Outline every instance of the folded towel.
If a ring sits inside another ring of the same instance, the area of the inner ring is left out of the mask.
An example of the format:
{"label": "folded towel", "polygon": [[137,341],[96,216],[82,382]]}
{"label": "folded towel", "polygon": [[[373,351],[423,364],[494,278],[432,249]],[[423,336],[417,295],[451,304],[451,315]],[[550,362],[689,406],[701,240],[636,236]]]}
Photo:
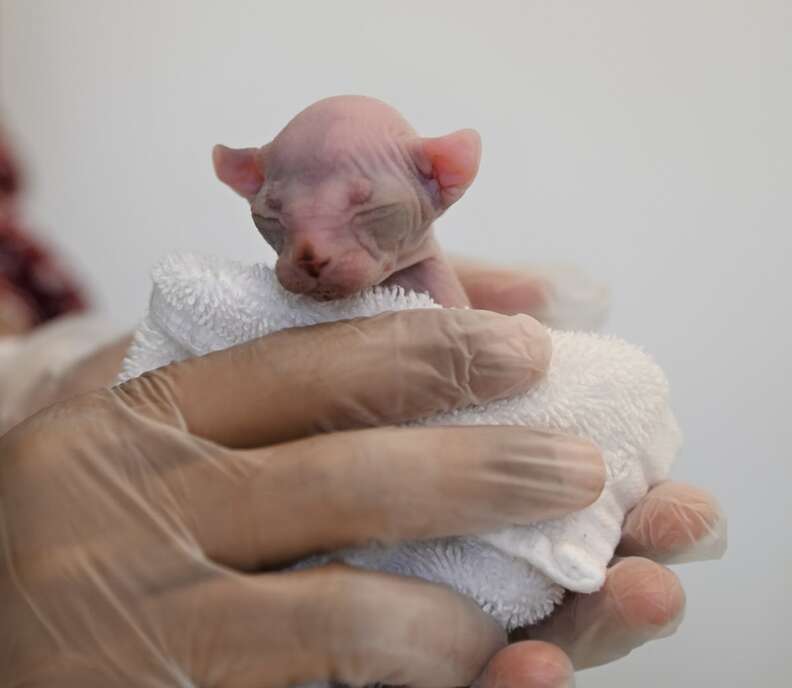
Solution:
{"label": "folded towel", "polygon": [[[332,558],[360,567],[413,576],[448,585],[473,598],[508,630],[534,623],[549,613],[566,590],[589,593],[603,585],[606,567],[619,540],[623,518],[652,485],[664,478],[680,445],[680,433],[669,407],[667,380],[660,369],[640,350],[618,339],[594,334],[552,331],[553,359],[547,376],[532,392],[509,399],[443,414],[420,422],[427,425],[513,424],[589,438],[602,449],[608,470],[605,490],[595,503],[576,514],[526,527],[512,527],[477,537],[453,538],[345,551],[303,562],[301,566],[315,565]],[[345,300],[323,303],[284,291],[270,268],[187,254],[167,257],[154,269],[150,310],[137,331],[123,367],[120,382],[171,362],[222,349],[286,328],[413,308],[439,308],[428,295],[405,293],[402,289],[377,287]]]}

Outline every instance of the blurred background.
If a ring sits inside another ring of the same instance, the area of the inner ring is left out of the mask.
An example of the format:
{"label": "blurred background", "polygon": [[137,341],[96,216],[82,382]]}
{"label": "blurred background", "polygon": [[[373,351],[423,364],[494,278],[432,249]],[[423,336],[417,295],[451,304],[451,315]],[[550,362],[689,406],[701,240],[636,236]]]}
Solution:
{"label": "blurred background", "polygon": [[606,328],[651,351],[670,376],[675,404],[688,441],[674,476],[714,491],[730,517],[730,549],[724,561],[677,567],[688,594],[687,618],[675,636],[643,648],[615,664],[579,675],[583,688],[623,686],[789,686],[787,640],[792,608],[790,515],[792,375],[789,316],[792,303],[792,4],[787,0],[587,0],[336,2],[120,0],[0,0],[0,121],[28,171],[24,216],[79,272],[96,307],[122,326],[132,326],[147,306],[149,268],[164,252],[187,249],[247,260],[272,260],[242,201],[214,179],[209,156],[212,144],[263,145],[301,108],[324,96],[351,92],[377,96],[397,107],[425,135],[439,135],[466,126],[480,130],[485,148],[479,177],[468,195],[439,222],[439,238],[454,252],[506,263],[571,263],[611,286],[612,315]]}

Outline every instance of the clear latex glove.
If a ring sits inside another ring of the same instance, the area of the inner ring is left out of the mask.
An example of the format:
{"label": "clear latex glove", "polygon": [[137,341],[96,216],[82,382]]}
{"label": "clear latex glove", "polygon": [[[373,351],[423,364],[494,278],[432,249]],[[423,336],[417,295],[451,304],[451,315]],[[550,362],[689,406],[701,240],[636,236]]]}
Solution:
{"label": "clear latex glove", "polygon": [[[683,617],[685,597],[677,576],[659,563],[666,564],[720,558],[727,547],[726,520],[713,496],[689,485],[667,482],[652,489],[626,518],[621,543],[601,590],[591,595],[569,595],[553,615],[536,626],[513,634],[515,642],[497,653],[477,683],[477,688],[559,688],[574,685],[574,670],[603,664],[621,658],[650,640],[668,636],[676,630]],[[554,308],[552,299],[547,298],[547,271],[502,269],[467,261],[456,267],[474,308],[486,308],[505,313],[526,312],[541,318]],[[595,286],[589,301],[596,306],[601,300],[601,289]],[[581,292],[576,300],[583,305],[588,299]]]}
{"label": "clear latex glove", "polygon": [[364,544],[472,533],[561,515],[591,503],[602,489],[603,465],[597,451],[586,443],[514,427],[393,428],[380,426],[526,391],[542,374],[549,360],[548,340],[540,325],[526,316],[507,317],[485,312],[424,310],[286,331],[228,350],[158,370],[116,389],[93,392],[50,407],[12,429],[0,441],[0,682],[1,686],[275,686],[330,679],[358,685],[374,681],[397,685],[448,686],[469,684],[506,640],[496,624],[472,602],[442,586],[335,565],[301,572],[274,570],[314,552]]}
{"label": "clear latex glove", "polygon": [[528,268],[503,268],[476,261],[455,259],[454,266],[473,307],[509,314],[524,313],[532,316],[550,327],[563,330],[595,330],[602,325],[607,317],[610,303],[609,291],[606,285],[597,282],[581,270],[573,266],[559,265],[536,266]]}
{"label": "clear latex glove", "polygon": [[[726,521],[713,497],[692,487],[674,483],[667,483],[652,490],[628,517],[619,554],[630,559],[615,561],[602,592],[588,596],[569,596],[564,606],[542,626],[532,630],[531,637],[545,639],[518,642],[497,653],[481,680],[481,685],[514,686],[563,686],[572,684],[573,660],[578,668],[600,664],[626,654],[648,640],[666,635],[676,627],[682,616],[684,597],[676,577],[669,571],[648,560],[673,563],[721,556],[726,544]],[[457,269],[474,307],[510,313],[524,312],[544,318],[548,308],[544,276],[529,270],[502,269],[467,261]],[[68,365],[55,385],[50,384],[47,389],[60,391],[61,398],[97,386],[106,386],[115,378],[126,344],[122,342],[106,347],[75,365]],[[55,400],[40,394],[26,397],[38,401],[27,406],[30,411]],[[591,301],[598,304],[601,291],[596,288]],[[25,415],[25,410],[18,408],[14,411],[19,418]],[[58,346],[56,338],[51,338],[49,346]],[[18,384],[26,380],[16,376]]]}
{"label": "clear latex glove", "polygon": [[536,686],[572,686],[574,670],[597,666],[621,658],[648,641],[666,637],[675,632],[683,619],[685,602],[684,592],[675,574],[657,562],[704,560],[721,557],[726,547],[726,521],[712,497],[688,485],[670,482],[655,486],[628,516],[618,554],[635,555],[615,558],[608,571],[605,584],[601,590],[591,595],[571,594],[553,615],[534,627],[515,633],[513,640],[520,640],[495,656],[481,682],[482,686],[529,688]]}
{"label": "clear latex glove", "polygon": [[54,402],[111,383],[130,340],[126,337],[111,341],[118,331],[100,318],[81,315],[59,318],[26,334],[0,337],[0,434],[38,410]]}

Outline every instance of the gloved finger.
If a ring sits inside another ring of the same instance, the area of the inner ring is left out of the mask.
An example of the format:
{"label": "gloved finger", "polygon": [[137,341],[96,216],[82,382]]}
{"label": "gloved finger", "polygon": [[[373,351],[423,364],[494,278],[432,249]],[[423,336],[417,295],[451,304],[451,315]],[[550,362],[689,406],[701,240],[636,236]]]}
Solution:
{"label": "gloved finger", "polygon": [[540,277],[527,270],[499,267],[482,262],[459,258],[451,258],[452,265],[467,294],[473,308],[509,314],[525,313],[535,317],[543,313],[547,305],[549,298],[547,285]]}
{"label": "gloved finger", "polygon": [[559,647],[546,642],[529,640],[514,643],[500,650],[490,661],[481,677],[474,683],[473,688],[571,688],[575,685],[574,670],[571,661]]}
{"label": "gloved finger", "polygon": [[382,428],[322,435],[266,449],[231,453],[220,461],[225,471],[208,461],[189,464],[176,477],[177,484],[186,485],[184,506],[196,537],[209,557],[216,561],[248,571],[281,564],[310,554],[366,544],[372,541],[384,543],[485,532],[512,524],[526,524],[559,516],[584,508],[597,498],[606,479],[601,454],[592,444],[574,438],[535,432],[523,427],[497,426],[489,427]]}
{"label": "gloved finger", "polygon": [[232,576],[210,581],[162,600],[166,618],[175,620],[169,627],[168,644],[188,668],[188,673],[197,684],[224,688],[289,685],[328,680],[354,686],[376,683],[416,686],[468,686],[481,671],[489,657],[506,643],[503,631],[473,602],[447,588],[404,577],[365,572],[337,564],[310,570],[253,577]]}
{"label": "gloved finger", "polygon": [[667,482],[654,487],[628,515],[625,522],[622,539],[617,553],[622,556],[641,556],[666,564],[717,559],[723,557],[727,544],[727,521],[714,497],[699,489],[682,483]]}
{"label": "gloved finger", "polygon": [[649,560],[640,558],[628,558],[619,561],[609,569],[602,590],[589,595],[575,594],[568,597],[554,615],[527,631],[529,637],[556,644],[570,656],[577,670],[608,663],[626,655],[646,642],[672,634],[681,622],[685,603],[684,592],[679,581],[673,572]]}
{"label": "gloved finger", "polygon": [[452,263],[473,307],[508,314],[525,313],[554,328],[587,330],[596,329],[606,319],[609,306],[609,291],[606,286],[598,283],[578,269],[566,266],[538,266],[522,268],[503,268],[476,261],[455,258]]}
{"label": "gloved finger", "polygon": [[527,316],[506,317],[482,311],[429,309],[379,315],[375,317],[283,331],[228,350],[172,365],[127,383],[118,390],[136,408],[174,422],[174,408],[192,433],[232,447],[248,447],[281,442],[325,431],[365,427],[402,422],[459,407],[505,397],[528,390],[543,374],[550,360],[550,340],[542,326]]}

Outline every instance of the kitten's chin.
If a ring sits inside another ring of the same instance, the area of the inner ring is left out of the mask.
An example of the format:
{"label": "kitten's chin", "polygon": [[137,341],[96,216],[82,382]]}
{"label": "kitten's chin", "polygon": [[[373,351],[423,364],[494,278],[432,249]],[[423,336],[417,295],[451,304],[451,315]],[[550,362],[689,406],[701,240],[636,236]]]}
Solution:
{"label": "kitten's chin", "polygon": [[319,276],[313,276],[288,263],[283,264],[279,263],[276,267],[276,274],[282,287],[293,293],[308,296],[318,301],[328,301],[346,298],[384,281],[387,275],[380,266],[370,261],[368,265],[362,261],[346,260],[331,264]]}
{"label": "kitten's chin", "polygon": [[323,302],[337,300],[349,297],[360,292],[373,285],[368,283],[363,283],[356,285],[344,285],[344,286],[329,284],[324,284],[318,283],[315,288],[305,294],[317,301]]}
{"label": "kitten's chin", "polygon": [[333,283],[324,283],[320,280],[301,280],[279,279],[281,286],[286,290],[292,293],[309,297],[317,301],[324,302],[342,299],[353,295],[372,285],[367,283],[356,283],[352,284],[346,283],[342,285]]}

